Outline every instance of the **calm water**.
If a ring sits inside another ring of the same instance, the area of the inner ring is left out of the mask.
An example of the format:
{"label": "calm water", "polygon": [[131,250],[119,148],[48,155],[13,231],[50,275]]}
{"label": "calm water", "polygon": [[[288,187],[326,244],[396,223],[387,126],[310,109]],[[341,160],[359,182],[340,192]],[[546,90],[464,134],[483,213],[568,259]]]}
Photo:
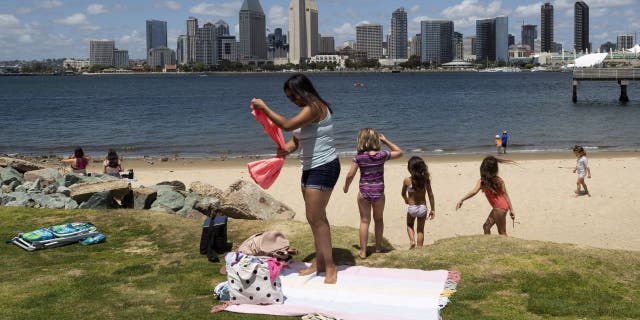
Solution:
{"label": "calm water", "polygon": [[[404,149],[426,154],[481,153],[493,150],[494,136],[506,129],[511,133],[511,150],[519,152],[561,151],[576,143],[603,150],[640,150],[640,82],[632,82],[629,88],[630,103],[623,106],[618,103],[619,88],[615,82],[580,83],[578,104],[571,103],[571,73],[455,73],[419,74],[401,73],[397,74],[310,74],[318,90],[334,109],[337,146],[341,152],[354,152],[357,130],[362,127],[375,127]],[[287,116],[295,115],[296,109],[281,91],[288,74],[251,74],[247,75],[147,75],[52,77],[0,77],[0,153],[69,154],[75,146],[82,146],[88,154],[103,155],[111,147],[128,156],[152,156],[177,154],[182,157],[209,157],[270,154],[276,147],[251,117],[249,106],[251,97],[261,97],[275,110]],[[353,82],[362,82],[365,87],[354,87]]]}

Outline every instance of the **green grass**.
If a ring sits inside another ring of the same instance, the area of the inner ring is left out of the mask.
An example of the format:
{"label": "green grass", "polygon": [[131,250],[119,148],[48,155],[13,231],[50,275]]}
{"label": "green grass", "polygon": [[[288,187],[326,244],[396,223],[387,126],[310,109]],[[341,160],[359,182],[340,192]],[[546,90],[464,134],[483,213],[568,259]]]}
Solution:
{"label": "green grass", "polygon": [[[198,252],[202,222],[149,211],[126,211],[44,210],[0,207],[0,238],[8,240],[18,232],[60,223],[76,221],[92,221],[107,237],[107,243],[90,246],[72,245],[27,253],[13,244],[1,246],[2,276],[0,280],[0,319],[70,319],[81,318],[112,319],[277,319],[273,317],[228,313],[210,314],[209,309],[216,303],[211,294],[213,286],[227,279],[218,273],[221,264],[212,264]],[[445,319],[640,319],[640,252],[615,251],[493,236],[472,236],[442,240],[420,251],[393,250],[384,254],[374,254],[366,260],[357,260],[357,230],[343,227],[333,227],[334,254],[338,263],[385,267],[459,270],[462,274],[462,280],[451,302],[442,312]],[[229,238],[236,246],[251,234],[268,229],[280,229],[300,252],[296,259],[311,260],[313,251],[310,230],[306,224],[291,222],[235,221],[229,223]]]}

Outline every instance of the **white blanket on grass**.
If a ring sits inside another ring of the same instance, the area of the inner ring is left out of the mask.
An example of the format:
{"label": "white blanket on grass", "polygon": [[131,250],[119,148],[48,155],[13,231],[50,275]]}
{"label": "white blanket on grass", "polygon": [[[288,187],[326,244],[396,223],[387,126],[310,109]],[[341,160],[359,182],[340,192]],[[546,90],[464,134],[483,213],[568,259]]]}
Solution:
{"label": "white blanket on grass", "polygon": [[227,311],[243,313],[295,316],[315,313],[342,319],[360,319],[375,320],[402,319],[439,320],[439,310],[447,304],[449,298],[441,297],[447,284],[449,272],[445,270],[429,271],[406,269],[372,268],[357,266],[338,266],[338,281],[336,285],[324,285],[324,277],[313,274],[308,276],[298,276],[297,271],[305,267],[305,263],[293,263],[290,267],[283,269],[281,275],[282,289],[286,299],[283,305],[231,305],[226,308]]}

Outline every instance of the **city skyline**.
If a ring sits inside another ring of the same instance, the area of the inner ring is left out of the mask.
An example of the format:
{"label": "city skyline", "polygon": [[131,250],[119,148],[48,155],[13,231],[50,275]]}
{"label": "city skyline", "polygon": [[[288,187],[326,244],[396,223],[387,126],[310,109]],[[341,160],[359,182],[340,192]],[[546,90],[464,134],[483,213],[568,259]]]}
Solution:
{"label": "city skyline", "polygon": [[[129,50],[130,59],[146,59],[146,20],[167,20],[168,46],[175,50],[178,36],[186,33],[186,21],[189,16],[194,16],[203,23],[224,20],[229,24],[231,34],[239,36],[238,16],[242,1],[184,1],[146,0],[133,3],[120,0],[87,1],[67,0],[34,0],[28,1],[8,0],[0,10],[0,40],[4,44],[0,49],[0,60],[56,58],[88,58],[89,40],[115,40],[117,48]],[[510,18],[509,33],[517,35],[516,42],[520,43],[521,23],[540,26],[540,8],[544,1],[457,0],[423,3],[417,1],[374,2],[363,0],[352,0],[348,2],[333,0],[317,0],[320,35],[334,37],[336,46],[341,46],[344,41],[356,39],[356,26],[363,23],[382,24],[385,40],[389,33],[392,12],[400,7],[404,7],[408,15],[408,37],[420,32],[420,21],[430,19],[448,19],[454,22],[456,31],[466,36],[475,35],[475,20],[505,15]],[[615,42],[618,35],[640,33],[640,14],[632,10],[640,5],[640,0],[594,0],[585,2],[590,6],[590,40],[595,48],[608,41]],[[554,6],[554,41],[563,44],[565,49],[573,47],[574,1],[550,1]],[[276,27],[288,30],[288,12],[289,0],[260,0],[265,13],[268,32],[273,32]],[[611,15],[619,18],[608,19]]]}

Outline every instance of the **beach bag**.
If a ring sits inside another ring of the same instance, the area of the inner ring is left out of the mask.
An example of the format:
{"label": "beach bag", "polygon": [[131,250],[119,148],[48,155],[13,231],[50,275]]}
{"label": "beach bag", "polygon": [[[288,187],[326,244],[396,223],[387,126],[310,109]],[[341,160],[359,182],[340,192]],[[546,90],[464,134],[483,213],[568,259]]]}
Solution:
{"label": "beach bag", "polygon": [[253,235],[246,240],[239,246],[238,251],[239,251],[247,255],[262,256],[267,256],[276,258],[280,260],[289,260],[292,254],[297,254],[297,250],[290,247],[290,242],[286,238],[282,232],[273,230]]}
{"label": "beach bag", "polygon": [[218,255],[230,251],[232,245],[227,242],[227,226],[228,216],[216,216],[214,217],[208,217],[203,224],[203,229],[200,242],[200,254],[206,254],[209,261],[214,262],[220,262]]}
{"label": "beach bag", "polygon": [[[267,159],[255,161],[248,164],[248,171],[253,180],[263,189],[268,189],[275,181],[279,175],[284,163],[284,157],[279,157],[277,156],[270,159]],[[255,110],[251,105],[252,113],[256,121],[262,125],[264,130],[272,139],[275,142],[279,149],[285,149],[285,144],[283,135],[281,129],[274,124],[266,115],[262,110]]]}
{"label": "beach bag", "polygon": [[[230,303],[235,304],[255,304],[259,305],[282,304],[284,300],[279,274],[271,279],[268,263],[264,260],[254,256],[249,255],[245,255],[236,262],[231,264],[227,264],[227,278],[229,289]],[[239,257],[238,252],[235,257]]]}

